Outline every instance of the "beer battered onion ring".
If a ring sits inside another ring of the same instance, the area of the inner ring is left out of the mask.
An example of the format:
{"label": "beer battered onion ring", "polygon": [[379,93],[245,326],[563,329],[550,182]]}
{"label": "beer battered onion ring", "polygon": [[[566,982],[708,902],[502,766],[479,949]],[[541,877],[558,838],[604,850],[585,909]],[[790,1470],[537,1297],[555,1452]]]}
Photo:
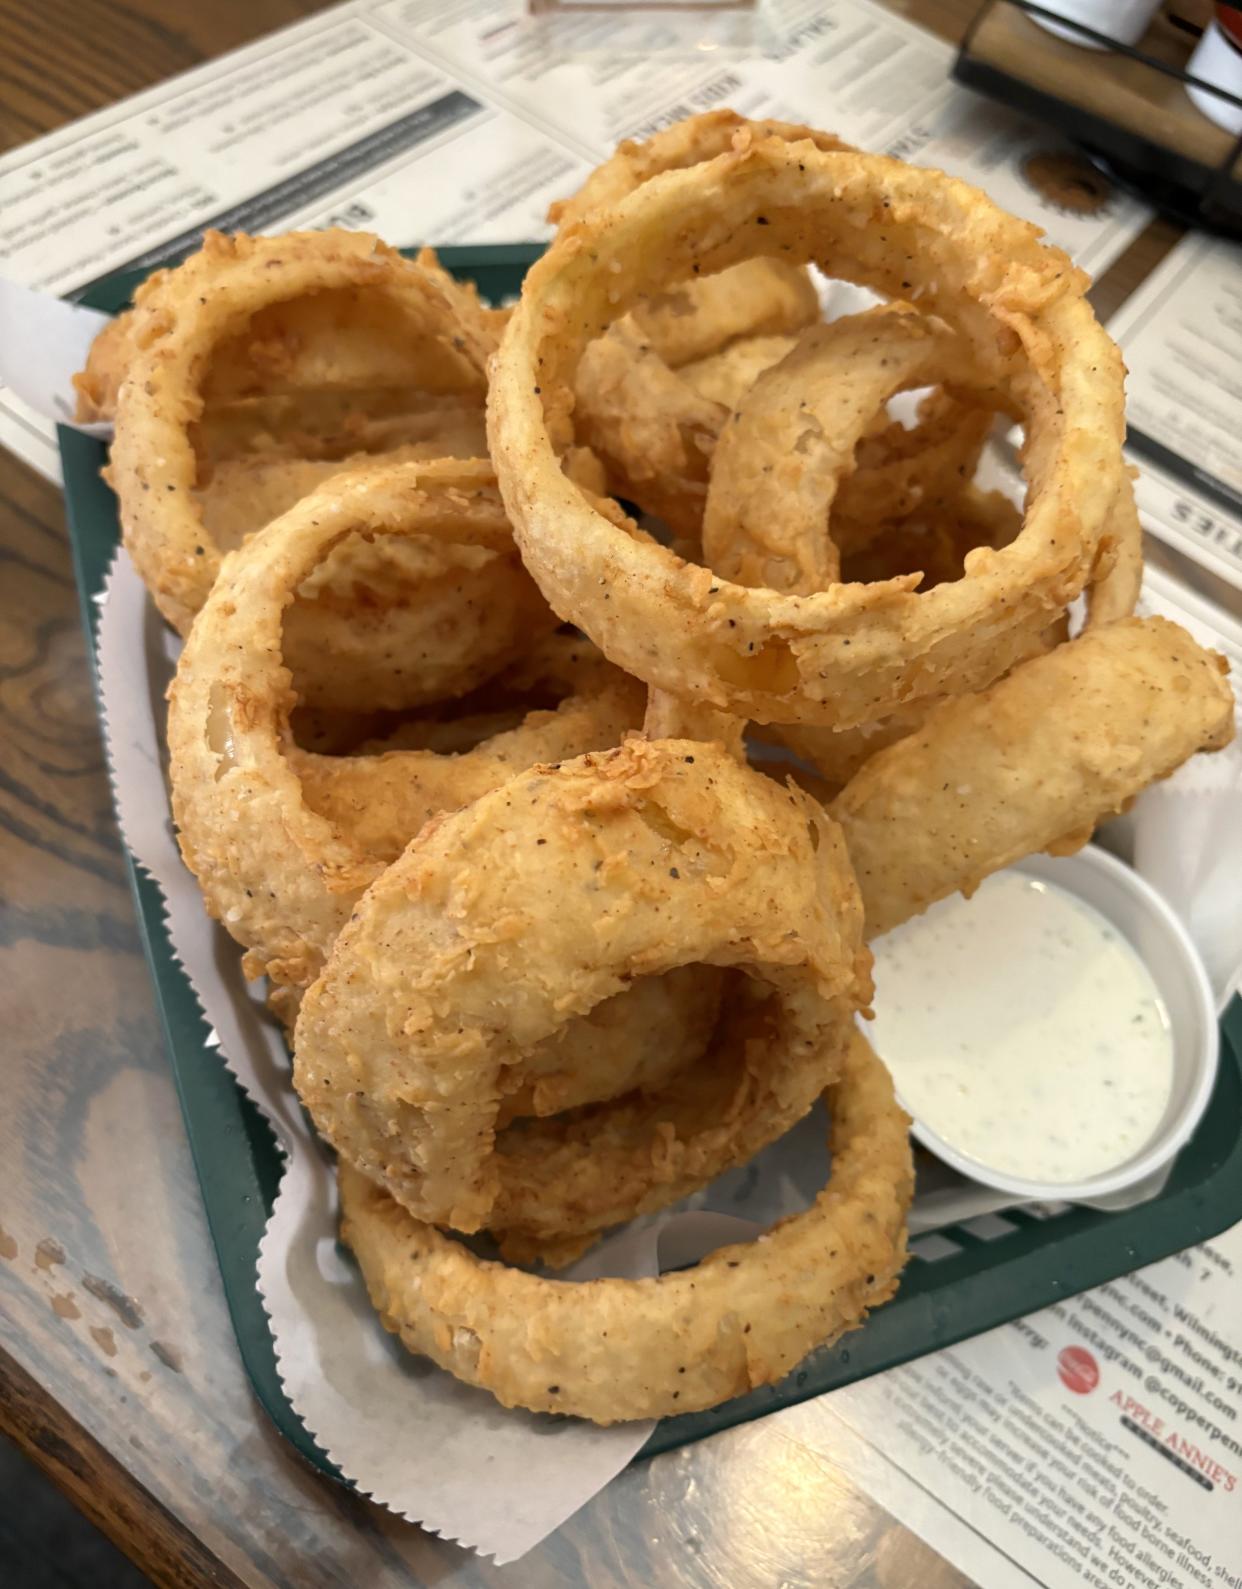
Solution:
{"label": "beer battered onion ring", "polygon": [[[575,423],[579,434],[607,461],[613,489],[664,520],[680,535],[698,534],[710,448],[726,414],[701,401],[673,371],[726,350],[733,341],[799,330],[819,318],[818,296],[807,272],[778,259],[754,257],[718,272],[648,295],[584,356],[577,380]],[[642,142],[626,141],[588,179],[578,194],[550,206],[548,219],[567,224],[601,205],[611,204],[662,171],[693,166],[757,135],[814,140],[821,149],[846,148],[836,137],[804,126],[774,121],[750,122],[729,110],[719,110],[686,119]]]}
{"label": "beer battered onion ring", "polygon": [[871,757],[828,808],[843,829],[864,899],[867,937],[872,939],[959,890],[968,895],[991,873],[1041,849],[1066,854],[1087,842],[1098,823],[1201,750],[1219,750],[1233,738],[1235,705],[1224,657],[1199,647],[1182,628],[1159,617],[1124,619],[1092,629],[1019,667],[989,690],[943,702],[908,736]]}
{"label": "beer battered onion ring", "polygon": [[678,364],[706,356],[738,337],[800,330],[818,319],[819,299],[806,269],[758,257],[646,299],[585,351],[575,379],[574,431],[605,463],[612,490],[682,532],[695,533],[702,513],[708,458],[726,413],[696,395],[677,370]]}
{"label": "beer battered onion ring", "polygon": [[[718,437],[731,435],[730,419],[760,377],[794,349],[794,338],[777,336],[743,337],[708,357],[672,370],[642,338],[626,317],[588,347],[576,372],[574,418],[577,433],[608,456],[615,488],[663,520],[685,541],[699,536]],[[965,401],[937,387],[921,404],[917,424],[909,430],[877,409],[852,456],[842,449],[832,536],[844,552],[867,546],[892,520],[952,495],[973,476],[995,412],[992,408]],[[827,390],[832,379],[851,378],[847,366],[818,372]]]}
{"label": "beer battered onion ring", "polygon": [[[967,486],[950,502],[939,504],[927,522],[890,525],[859,552],[846,556],[844,573],[851,578],[886,579],[898,568],[923,570],[923,587],[960,577],[966,556],[977,545],[1000,547],[1011,543],[1021,526],[1021,513],[1004,495]],[[810,763],[830,789],[840,790],[876,753],[901,740],[919,728],[939,702],[923,699],[878,721],[838,730],[810,724],[779,725],[764,734]],[[1137,603],[1142,577],[1142,534],[1130,478],[1122,479],[1109,526],[1116,555],[1087,589],[1086,633],[1131,616]],[[1064,614],[1035,639],[1030,655],[1042,655],[1067,641],[1069,614]]]}
{"label": "beer battered onion ring", "polygon": [[[302,704],[320,710],[347,712],[364,702],[370,711],[404,710],[462,695],[489,678],[556,620],[523,570],[514,546],[500,551],[472,544],[412,537],[366,544],[356,537],[340,544],[303,582],[284,620],[284,654]],[[448,457],[479,458],[486,450],[480,414],[473,446],[471,435],[446,432],[436,441],[404,446],[377,457],[365,454],[341,461],[252,456],[231,461],[216,471],[200,498],[203,519],[222,551],[239,546],[259,527],[284,514],[309,493],[342,475],[389,470],[396,464]]]}
{"label": "beer battered onion ring", "polygon": [[970,374],[956,336],[901,304],[844,317],[804,332],[786,357],[762,374],[741,401],[714,448],[702,531],[704,560],[717,573],[739,583],[792,593],[820,591],[840,578],[840,554],[832,536],[832,508],[841,484],[853,471],[855,453],[868,428],[893,395],[956,374],[953,384],[964,385]]}
{"label": "beer battered onion ring", "polygon": [[762,373],[785,357],[795,344],[792,336],[767,335],[740,337],[715,353],[682,366],[677,370],[680,377],[700,397],[720,405],[726,412],[731,412]]}
{"label": "beer battered onion ring", "polygon": [[[929,393],[920,404],[916,425],[909,428],[879,412],[855,449],[850,467],[837,484],[832,535],[843,555],[863,550],[894,521],[955,496],[973,477],[994,416],[992,409],[964,402],[939,388]],[[741,338],[714,355],[679,368],[677,373],[699,398],[714,402],[730,413],[738,407],[757,379],[794,349],[793,337],[768,336]]]}
{"label": "beer battered onion ring", "polygon": [[[117,398],[117,429],[110,462],[126,546],[163,615],[183,634],[202,605],[218,573],[220,552],[205,528],[196,498],[198,463],[191,430],[203,413],[215,355],[246,338],[247,328],[265,311],[303,299],[342,291],[355,292],[372,312],[358,311],[367,335],[338,338],[333,351],[360,366],[345,365],[343,379],[354,384],[377,359],[389,371],[403,371],[410,387],[434,378],[456,397],[468,392],[481,404],[493,339],[469,294],[454,291],[445,274],[409,260],[368,234],[331,231],[262,238],[209,236],[201,252],[161,278],[155,291],[143,298],[127,331],[132,352]],[[264,361],[248,362],[239,351],[214,379],[221,398],[237,399],[265,389]],[[312,359],[311,372],[324,379],[331,372]]]}
{"label": "beer battered onion ring", "polygon": [[895,1100],[890,1076],[860,1033],[853,1031],[840,1080],[829,1090],[831,1178],[810,1209],[782,1220],[757,1240],[719,1248],[692,1268],[641,1280],[558,1281],[479,1259],[457,1241],[414,1219],[382,1189],[341,1164],[342,1240],[352,1248],[382,1323],[411,1350],[490,1393],[504,1406],[581,1416],[600,1424],[698,1411],[784,1377],[808,1354],[861,1324],[869,1310],[893,1296],[906,1256],[906,1217],[914,1186],[907,1117]]}
{"label": "beer battered onion ring", "polygon": [[[610,658],[648,683],[763,722],[804,721],[843,727],[877,719],[912,701],[981,687],[1007,671],[1038,634],[1115,555],[1108,524],[1121,477],[1122,360],[1082,296],[1085,280],[1060,251],[1040,244],[1036,228],[1007,216],[976,190],[941,174],[880,157],[822,151],[769,138],[695,168],[654,177],[612,210],[596,212],[562,234],[531,272],[492,368],[488,434],[500,484],[526,565],[557,612],[581,625]],[[551,435],[568,411],[573,374],[583,349],[642,294],[652,259],[666,280],[721,269],[760,249],[799,262],[813,258],[828,272],[909,301],[949,323],[965,340],[982,378],[1004,391],[1025,418],[1028,503],[1022,532],[1008,548],[974,550],[964,578],[918,593],[908,578],[799,596],[734,585],[609,525],[562,474]]]}
{"label": "beer battered onion ring", "polygon": [[[295,1037],[295,1085],[321,1133],[347,1161],[382,1183],[414,1216],[469,1232],[481,1228],[559,1238],[598,1230],[674,1201],[753,1154],[801,1118],[838,1072],[843,1030],[871,992],[856,885],[839,833],[814,801],[739,764],[721,747],[693,741],[634,739],[611,751],[525,772],[466,808],[431,823],[366,893],[302,1004]],[[654,1095],[634,1094],[574,1117],[495,1130],[508,1075],[529,1051],[635,982],[693,964],[733,969],[728,1007],[702,1060]]]}
{"label": "beer battered onion ring", "polygon": [[698,278],[646,297],[627,317],[645,344],[673,369],[717,353],[735,339],[792,333],[815,322],[819,315],[819,296],[806,269],[761,257],[743,261],[715,275]]}
{"label": "beer battered onion ring", "polygon": [[[471,798],[533,762],[608,746],[642,719],[643,694],[631,680],[594,662],[585,668],[581,693],[458,756],[404,750],[372,759],[320,758],[293,749],[288,717],[296,699],[282,652],[282,627],[295,592],[319,562],[347,538],[416,536],[501,553],[511,537],[488,464],[441,459],[339,476],[231,554],[183,649],[169,699],[168,731],[173,805],[183,856],[198,879],[209,909],[247,949],[246,971],[297,988],[310,982],[359,896],[383,869],[388,856],[370,850],[348,831],[349,780],[378,827],[385,786],[398,791],[407,840],[432,813]],[[336,789],[332,822],[309,805],[298,773],[309,770]]]}
{"label": "beer battered onion ring", "polygon": [[595,210],[614,206],[637,188],[663,172],[694,167],[758,138],[776,137],[791,142],[811,141],[822,151],[844,151],[852,148],[834,135],[804,125],[772,120],[748,120],[726,107],[682,119],[644,141],[622,140],[608,159],[594,169],[574,196],[550,204],[547,220],[564,228]]}

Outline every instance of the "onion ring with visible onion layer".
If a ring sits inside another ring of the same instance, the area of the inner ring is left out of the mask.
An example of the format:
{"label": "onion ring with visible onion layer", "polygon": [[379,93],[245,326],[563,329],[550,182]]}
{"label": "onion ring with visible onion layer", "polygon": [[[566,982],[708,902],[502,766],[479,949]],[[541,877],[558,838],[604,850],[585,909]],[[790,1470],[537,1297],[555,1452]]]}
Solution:
{"label": "onion ring with visible onion layer", "polygon": [[1025,664],[982,693],[951,699],[934,708],[914,733],[872,756],[828,808],[843,828],[864,898],[867,937],[875,937],[958,890],[968,894],[992,872],[1050,846],[1079,848],[1098,823],[1201,750],[1219,749],[1233,738],[1235,705],[1223,657],[1200,647],[1176,624],[1157,618],[1128,618],[1097,627]]}
{"label": "onion ring with visible onion layer", "polygon": [[838,581],[841,557],[831,535],[832,507],[842,481],[853,472],[854,455],[870,423],[896,393],[942,379],[957,367],[959,385],[966,374],[957,337],[904,306],[896,305],[845,317],[803,332],[790,353],[758,378],[732,415],[714,449],[703,523],[703,559],[715,572],[737,583],[808,595]]}

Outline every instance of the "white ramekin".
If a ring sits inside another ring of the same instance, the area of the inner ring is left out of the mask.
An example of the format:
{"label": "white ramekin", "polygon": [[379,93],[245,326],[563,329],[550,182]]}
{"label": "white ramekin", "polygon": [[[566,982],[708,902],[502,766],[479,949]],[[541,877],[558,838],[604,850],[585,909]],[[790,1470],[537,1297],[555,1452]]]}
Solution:
{"label": "white ramekin", "polygon": [[[1039,0],[1045,9],[1065,18],[1070,22],[1079,22],[1122,45],[1134,45],[1141,39],[1159,6],[1159,0]],[[1059,38],[1088,49],[1103,50],[1108,46],[1088,38],[1070,26],[1060,24],[1047,17],[1028,13],[1030,20]]]}
{"label": "white ramekin", "polygon": [[[1190,75],[1242,99],[1242,49],[1227,37],[1220,22],[1214,20],[1208,25],[1186,68]],[[1225,100],[1205,89],[1187,84],[1186,93],[1199,111],[1235,137],[1242,132],[1242,107]]]}
{"label": "white ramekin", "polygon": [[1011,1202],[1081,1202],[1103,1207],[1129,1205],[1158,1190],[1176,1153],[1184,1146],[1202,1117],[1214,1085],[1219,1057],[1219,1030],[1212,991],[1203,964],[1182,922],[1159,893],[1129,867],[1096,846],[1065,857],[1031,856],[1012,869],[1056,885],[1092,906],[1128,940],[1146,964],[1167,1007],[1173,1035],[1173,1086],[1162,1120],[1148,1142],[1126,1161],[1103,1173],[1075,1183],[1045,1183],[1007,1174],[965,1155],[914,1116],[912,1130],[916,1139],[961,1175],[1009,1195]]}

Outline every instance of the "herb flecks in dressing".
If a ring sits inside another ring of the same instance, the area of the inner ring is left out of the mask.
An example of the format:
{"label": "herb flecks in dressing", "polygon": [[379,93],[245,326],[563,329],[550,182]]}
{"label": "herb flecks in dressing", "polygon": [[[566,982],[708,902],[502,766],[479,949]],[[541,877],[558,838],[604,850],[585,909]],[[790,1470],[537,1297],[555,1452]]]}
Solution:
{"label": "herb flecks in dressing", "polygon": [[1169,1100],[1174,1070],[1170,1021],[1151,974],[1131,944],[1094,908],[1057,886],[1009,871],[989,878],[970,899],[950,898],[876,942],[874,1045],[890,1067],[901,1101],[912,1115],[964,1155],[999,1172],[1049,1184],[1072,1184],[1116,1167],[1142,1149],[1157,1130]]}

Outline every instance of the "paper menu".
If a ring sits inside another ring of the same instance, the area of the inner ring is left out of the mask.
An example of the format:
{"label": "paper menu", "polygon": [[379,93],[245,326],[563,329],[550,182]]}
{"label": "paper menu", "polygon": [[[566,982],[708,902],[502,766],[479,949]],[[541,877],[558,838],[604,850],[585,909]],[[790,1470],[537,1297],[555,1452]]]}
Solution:
{"label": "paper menu", "polygon": [[1148,212],[1130,200],[1103,192],[1084,204],[1081,187],[1071,197],[1064,169],[1058,186],[1056,161],[1066,157],[1047,133],[949,81],[952,47],[880,5],[863,0],[768,0],[749,55],[718,49],[644,51],[628,65],[607,48],[618,24],[587,17],[542,36],[521,29],[521,0],[494,0],[457,9],[445,25],[443,0],[388,0],[383,18],[477,92],[503,98],[518,114],[540,120],[554,137],[578,140],[594,161],[623,136],[645,136],[677,118],[725,104],[754,117],[772,116],[830,128],[850,142],[944,169],[983,187],[1004,207],[1037,221],[1090,270],[1102,270],[1141,226]]}
{"label": "paper menu", "polygon": [[1237,1589],[1242,1582],[1242,1313],[1236,1305],[1242,1280],[1242,1225],[1210,1242],[968,1342],[834,1393],[827,1403],[835,1429],[832,1456],[873,1496],[961,1570],[987,1589],[1141,1589]]}
{"label": "paper menu", "polygon": [[1121,346],[1129,372],[1127,384],[1128,444],[1140,468],[1137,496],[1146,524],[1160,537],[1242,589],[1242,247],[1194,233],[1179,243],[1112,320],[1109,328]]}
{"label": "paper menu", "polygon": [[[952,47],[869,0],[768,0],[754,18],[595,13],[544,19],[526,17],[522,0],[349,0],[0,158],[0,273],[27,286],[66,295],[129,265],[153,267],[188,250],[206,225],[254,231],[335,224],[376,231],[394,244],[522,241],[547,236],[547,203],[571,191],[622,135],[644,135],[684,115],[718,106],[832,127],[849,140],[945,168],[986,188],[999,203],[1039,222],[1091,270],[1104,269],[1147,219],[1140,204],[1105,196],[1086,213],[1065,203],[1056,182],[1057,140],[948,81]],[[53,437],[48,425],[7,391],[0,391],[0,440],[51,477],[58,471]]]}

